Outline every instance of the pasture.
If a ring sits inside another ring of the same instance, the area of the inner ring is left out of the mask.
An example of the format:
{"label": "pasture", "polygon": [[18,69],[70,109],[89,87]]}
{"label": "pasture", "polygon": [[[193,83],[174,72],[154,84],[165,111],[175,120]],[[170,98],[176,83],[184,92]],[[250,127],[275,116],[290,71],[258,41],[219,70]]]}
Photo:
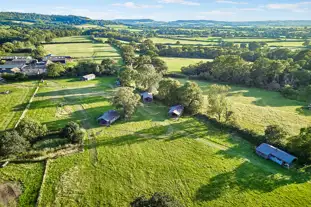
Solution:
{"label": "pasture", "polygon": [[8,94],[0,94],[0,131],[4,131],[4,130],[13,128],[20,117],[35,90],[36,82],[34,81],[32,82],[31,81],[27,82],[13,83],[8,84],[0,85],[0,92],[10,91],[10,93]]}
{"label": "pasture", "polygon": [[52,43],[53,42],[66,42],[70,43],[71,42],[92,42],[92,40],[88,37],[90,36],[70,36],[66,37],[61,37],[53,39]]}
{"label": "pasture", "polygon": [[214,61],[211,59],[205,59],[187,58],[175,58],[161,57],[162,60],[166,62],[169,70],[167,70],[171,73],[181,72],[181,68],[185,66],[189,66],[191,64],[195,64],[202,61],[204,62],[207,61]]}
{"label": "pasture", "polygon": [[154,38],[148,38],[151,39],[156,45],[156,43],[167,44],[176,44],[178,40],[180,43],[180,45],[214,45],[217,43],[202,41],[188,40],[179,39],[175,38],[177,39],[163,38],[156,37]]}
{"label": "pasture", "polygon": [[[151,194],[157,191],[169,193],[178,199],[186,206],[263,206],[267,205],[280,206],[307,206],[311,201],[309,194],[311,188],[308,174],[284,169],[274,163],[265,160],[259,157],[254,153],[252,145],[232,134],[220,131],[208,123],[204,123],[194,118],[186,117],[176,120],[168,119],[167,114],[168,108],[159,103],[140,105],[131,120],[120,120],[108,128],[99,126],[96,122],[96,118],[106,111],[113,108],[109,100],[115,90],[113,86],[115,78],[102,77],[91,81],[82,82],[75,78],[70,79],[48,80],[44,83],[40,83],[40,88],[26,116],[40,121],[46,124],[51,129],[58,129],[72,120],[79,122],[88,131],[88,137],[85,141],[85,152],[50,160],[46,170],[46,175],[41,191],[41,197],[37,206],[127,206],[135,197],[145,194]],[[24,193],[20,199],[24,198],[32,192],[38,193],[38,183],[42,178],[42,165],[38,164],[24,165],[11,165],[7,168],[0,169],[0,178],[2,182],[16,179],[25,184]],[[36,179],[23,180],[24,173],[31,177],[36,175]]]}
{"label": "pasture", "polygon": [[[311,125],[311,112],[307,110],[303,110],[302,107],[305,103],[284,98],[279,92],[274,92],[256,88],[250,88],[231,85],[231,90],[228,99],[232,111],[234,111],[237,123],[243,128],[251,129],[259,133],[263,134],[266,126],[269,125],[278,124],[291,135],[295,135],[299,133],[300,128]],[[200,86],[204,93],[207,94],[208,88],[212,83],[204,81],[196,81]],[[185,82],[184,78],[179,81]]]}
{"label": "pasture", "polygon": [[84,40],[88,41],[87,37],[81,36],[77,37],[57,38],[56,39],[52,41],[61,42],[65,41],[70,42],[77,42],[81,41],[81,43],[54,44],[48,44],[44,45],[44,46],[48,53],[50,53],[54,55],[66,55],[71,56],[77,60],[93,60],[99,63],[100,63],[102,59],[107,58],[112,58],[118,60],[116,61],[120,61],[120,57],[116,49],[109,45],[110,44],[102,43],[95,43],[90,41],[90,42],[85,43],[83,42]]}

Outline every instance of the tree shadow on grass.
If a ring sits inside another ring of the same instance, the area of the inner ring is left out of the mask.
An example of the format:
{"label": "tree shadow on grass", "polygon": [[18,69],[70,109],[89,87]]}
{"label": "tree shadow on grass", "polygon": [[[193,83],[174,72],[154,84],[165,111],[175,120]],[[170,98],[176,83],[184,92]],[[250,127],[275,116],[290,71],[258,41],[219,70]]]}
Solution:
{"label": "tree shadow on grass", "polygon": [[220,174],[210,179],[209,184],[204,185],[199,188],[196,193],[195,199],[199,201],[211,201],[217,199],[231,191],[243,192],[249,190],[257,191],[263,193],[272,191],[278,188],[289,184],[296,183],[304,183],[310,179],[308,176],[296,173],[297,174],[292,174],[284,171],[279,174],[276,174],[264,171],[264,170],[248,162],[245,162],[232,171]]}
{"label": "tree shadow on grass", "polygon": [[306,116],[311,116],[311,110],[308,109],[303,107],[299,107],[301,108],[297,108],[296,111],[298,114]]}

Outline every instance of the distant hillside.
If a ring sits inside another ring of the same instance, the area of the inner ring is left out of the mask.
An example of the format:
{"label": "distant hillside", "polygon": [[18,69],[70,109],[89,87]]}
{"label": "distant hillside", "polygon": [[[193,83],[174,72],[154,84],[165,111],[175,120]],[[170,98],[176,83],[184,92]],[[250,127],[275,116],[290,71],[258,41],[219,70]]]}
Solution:
{"label": "distant hillside", "polygon": [[0,21],[20,21],[36,23],[42,23],[69,24],[74,25],[89,24],[102,25],[109,24],[113,24],[116,23],[111,21],[105,20],[93,20],[87,17],[78,16],[70,15],[48,15],[32,13],[28,13],[8,12],[0,12]]}

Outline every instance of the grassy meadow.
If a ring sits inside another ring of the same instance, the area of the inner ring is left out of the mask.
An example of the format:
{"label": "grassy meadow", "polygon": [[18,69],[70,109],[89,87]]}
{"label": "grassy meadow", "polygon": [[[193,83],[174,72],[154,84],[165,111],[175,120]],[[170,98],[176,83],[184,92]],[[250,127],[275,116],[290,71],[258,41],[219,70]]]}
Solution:
{"label": "grassy meadow", "polygon": [[[251,129],[259,133],[263,134],[266,126],[276,124],[280,125],[284,129],[289,132],[290,135],[295,135],[299,133],[300,128],[311,125],[311,111],[301,109],[305,104],[305,103],[293,100],[286,99],[279,93],[256,88],[250,88],[231,85],[231,90],[228,97],[231,110],[235,112],[236,121],[241,127]],[[207,94],[208,88],[212,83],[204,81],[196,81],[200,86],[204,93]],[[181,83],[187,80],[180,79]]]}
{"label": "grassy meadow", "polygon": [[[88,133],[88,137],[85,141],[85,152],[50,160],[47,167],[45,180],[42,186],[40,202],[36,206],[127,206],[136,196],[151,194],[157,191],[169,193],[178,199],[186,206],[303,206],[307,206],[311,201],[309,194],[311,187],[308,182],[310,178],[308,174],[282,168],[278,165],[258,157],[253,150],[254,146],[234,135],[220,131],[208,123],[204,123],[191,117],[185,117],[178,120],[168,119],[167,114],[168,108],[159,103],[140,105],[130,121],[120,120],[108,128],[99,126],[95,120],[104,112],[113,108],[109,100],[115,90],[113,86],[115,78],[102,77],[88,82],[82,82],[75,78],[68,79],[48,80],[40,85],[40,89],[33,101],[26,116],[45,123],[51,129],[57,129],[64,126],[69,121],[73,120],[81,123]],[[23,165],[10,165],[6,168],[0,170],[0,178],[2,182],[9,180],[19,180],[25,187],[19,203],[27,202],[23,199],[30,196],[28,202],[33,204],[33,198],[39,191],[39,183],[42,178],[43,168],[41,164],[25,164]],[[251,102],[252,98],[250,94],[244,94]],[[286,100],[280,100],[285,104],[290,105]],[[29,178],[37,176],[33,179],[25,179],[25,174]],[[259,90],[257,96],[264,95]],[[245,97],[244,104],[248,103]]]}
{"label": "grassy meadow", "polygon": [[155,37],[153,38],[148,38],[151,39],[156,45],[156,43],[167,44],[176,44],[177,41],[179,41],[181,45],[210,45],[217,44],[217,43],[202,41],[188,40],[180,40],[176,38],[177,39],[163,38]]}
{"label": "grassy meadow", "polygon": [[169,70],[168,71],[172,73],[172,72],[176,73],[177,72],[181,72],[181,68],[187,66],[189,66],[191,64],[195,64],[202,61],[204,62],[207,61],[214,61],[211,59],[205,59],[187,58],[177,58],[161,57],[162,60],[166,62]]}
{"label": "grassy meadow", "polygon": [[9,94],[0,94],[0,131],[4,131],[4,130],[13,128],[18,120],[34,92],[36,85],[36,81],[32,82],[28,81],[30,82],[12,83],[8,84],[0,85],[0,92],[11,91],[11,93]]}
{"label": "grassy meadow", "polygon": [[[48,44],[44,45],[44,46],[48,53],[50,53],[56,55],[66,55],[71,56],[77,60],[93,60],[99,63],[100,63],[102,59],[107,58],[112,58],[120,62],[120,57],[116,49],[109,45],[110,44],[102,43],[95,43],[88,39],[87,36],[76,36],[78,37],[74,37],[58,38],[54,39],[53,42],[77,42],[81,41],[81,43],[54,44]],[[91,41],[87,43],[82,42],[85,41]]]}

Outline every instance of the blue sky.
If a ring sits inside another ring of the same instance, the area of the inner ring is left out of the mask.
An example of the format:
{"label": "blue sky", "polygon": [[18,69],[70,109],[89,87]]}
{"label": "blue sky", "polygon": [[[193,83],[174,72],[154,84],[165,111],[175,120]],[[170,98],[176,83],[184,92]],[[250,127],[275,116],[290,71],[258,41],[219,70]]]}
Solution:
{"label": "blue sky", "polygon": [[299,1],[293,1],[285,0],[279,1],[269,0],[254,0],[250,1],[238,0],[146,0],[70,0],[54,0],[50,1],[34,0],[0,0],[1,10],[2,11],[32,12],[46,14],[59,14],[66,15],[70,14],[75,15],[86,16],[95,19],[111,19],[122,18],[126,19],[141,18],[150,18],[156,20],[168,21],[182,19],[200,19],[213,20],[236,21],[274,20],[311,20],[311,0]]}

